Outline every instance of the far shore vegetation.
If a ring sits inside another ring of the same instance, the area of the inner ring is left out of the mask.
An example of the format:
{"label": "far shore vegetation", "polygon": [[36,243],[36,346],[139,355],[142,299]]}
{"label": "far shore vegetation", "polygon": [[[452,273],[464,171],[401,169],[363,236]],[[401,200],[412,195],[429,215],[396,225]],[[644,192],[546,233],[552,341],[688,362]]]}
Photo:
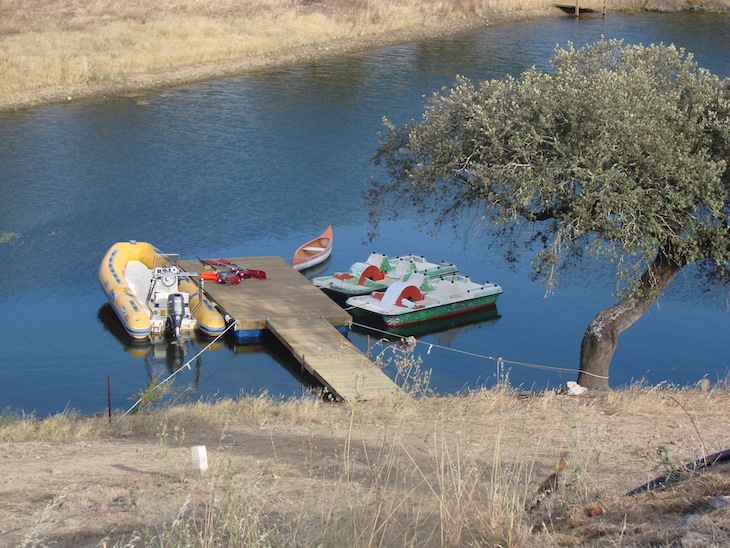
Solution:
{"label": "far shore vegetation", "polygon": [[[278,65],[305,61],[318,56],[439,35],[443,35],[511,20],[560,14],[552,0],[245,0],[146,0],[78,2],[74,0],[0,0],[0,110],[87,96],[157,88]],[[655,10],[659,11],[696,10],[728,11],[729,0],[606,0],[606,10]],[[603,8],[602,0],[585,0],[583,4]]]}

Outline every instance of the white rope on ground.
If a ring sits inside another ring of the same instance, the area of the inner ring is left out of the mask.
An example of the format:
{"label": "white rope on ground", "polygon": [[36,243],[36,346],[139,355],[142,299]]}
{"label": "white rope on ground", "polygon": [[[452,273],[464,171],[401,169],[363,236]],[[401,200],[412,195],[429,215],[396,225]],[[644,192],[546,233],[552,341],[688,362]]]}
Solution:
{"label": "white rope on ground", "polygon": [[[435,348],[460,354],[472,357],[505,363],[512,365],[519,366],[541,370],[562,373],[569,373],[574,374],[581,373],[596,378],[608,380],[609,376],[604,376],[585,371],[580,371],[573,369],[535,364],[530,363],[507,360],[501,357],[497,358],[468,351],[456,349],[429,342],[421,341],[415,338],[416,344],[422,344],[430,346],[427,353],[430,354],[431,349]],[[366,325],[353,322],[353,325],[390,336],[397,335],[393,333]]]}
{"label": "white rope on ground", "polygon": [[[231,328],[237,324],[233,320],[223,332],[218,335],[207,345],[178,369],[152,388],[153,391],[157,389],[169,381],[181,371],[185,369],[190,370],[192,369],[190,364],[217,342]],[[144,398],[140,397],[122,416],[126,416],[130,413],[141,403]]]}

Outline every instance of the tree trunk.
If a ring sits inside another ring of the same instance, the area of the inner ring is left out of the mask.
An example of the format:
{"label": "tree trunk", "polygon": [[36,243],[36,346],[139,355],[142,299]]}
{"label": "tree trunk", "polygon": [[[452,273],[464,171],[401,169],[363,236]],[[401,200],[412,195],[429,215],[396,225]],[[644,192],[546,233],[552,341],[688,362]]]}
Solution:
{"label": "tree trunk", "polygon": [[577,381],[579,385],[594,390],[609,390],[609,368],[620,334],[636,322],[662,293],[672,279],[683,266],[670,260],[661,251],[650,267],[641,277],[639,288],[633,293],[609,308],[600,312],[587,328],[582,342],[580,354],[580,369]]}

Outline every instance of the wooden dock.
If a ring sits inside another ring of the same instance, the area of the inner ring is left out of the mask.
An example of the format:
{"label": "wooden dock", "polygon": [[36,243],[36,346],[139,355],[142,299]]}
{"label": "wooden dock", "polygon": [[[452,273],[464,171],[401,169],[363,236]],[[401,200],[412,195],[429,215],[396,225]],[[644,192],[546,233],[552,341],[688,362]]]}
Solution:
{"label": "wooden dock", "polygon": [[595,14],[599,13],[604,17],[606,14],[606,0],[574,0],[576,1],[571,1],[555,3],[554,6],[560,9],[565,13],[573,16],[577,18],[584,14]]}
{"label": "wooden dock", "polygon": [[[277,337],[304,368],[322,383],[336,398],[351,401],[395,394],[398,389],[394,382],[364,355],[344,336],[353,320],[350,315],[280,257],[237,257],[229,260],[241,267],[266,271],[266,279],[247,278],[236,285],[224,285],[209,281],[204,284],[205,291],[218,306],[237,323],[234,335],[236,342],[240,344],[259,342],[266,330]],[[206,268],[198,261],[186,260],[180,262],[183,270],[201,273]]]}

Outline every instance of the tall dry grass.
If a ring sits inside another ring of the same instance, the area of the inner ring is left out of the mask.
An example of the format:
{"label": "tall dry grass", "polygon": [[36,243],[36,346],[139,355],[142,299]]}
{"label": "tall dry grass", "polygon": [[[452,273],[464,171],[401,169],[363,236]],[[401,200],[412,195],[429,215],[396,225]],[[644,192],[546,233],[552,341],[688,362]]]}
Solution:
{"label": "tall dry grass", "polygon": [[[192,504],[189,492],[179,499],[179,518],[143,532],[146,544],[210,546],[209,539],[243,539],[250,546],[296,545],[301,546],[537,546],[600,542],[611,544],[645,544],[682,538],[682,532],[666,526],[651,508],[656,504],[688,513],[699,499],[684,492],[662,495],[664,500],[649,499],[649,513],[637,502],[621,498],[634,466],[660,470],[666,463],[656,450],[670,445],[677,462],[701,451],[707,441],[715,446],[729,443],[702,428],[723,416],[727,392],[720,389],[702,393],[692,390],[666,391],[637,387],[591,400],[572,399],[549,392],[526,397],[504,388],[453,398],[405,398],[327,407],[312,402],[272,407],[265,398],[229,404],[216,422],[232,433],[239,421],[273,428],[294,421],[300,426],[325,421],[336,442],[324,457],[313,454],[301,475],[269,463],[244,472],[222,443],[216,451],[214,473],[200,483],[199,504]],[[721,529],[730,523],[719,514],[704,538],[720,542],[729,538]],[[706,496],[726,492],[730,482],[720,478],[699,489]],[[272,451],[283,466],[293,466],[285,459],[286,446],[280,439],[272,439]],[[625,524],[591,522],[589,517],[612,513]],[[270,488],[271,476],[287,477],[285,492]],[[627,517],[656,524],[648,527],[634,523],[632,533],[625,532]],[[314,439],[321,441],[325,432],[315,428]]]}
{"label": "tall dry grass", "polygon": [[[0,442],[96,439],[159,440],[159,483],[129,493],[129,508],[139,510],[141,522],[135,531],[115,540],[117,546],[213,546],[222,545],[271,546],[551,546],[597,542],[602,545],[669,545],[685,534],[676,522],[718,495],[730,495],[730,479],[704,474],[690,491],[679,489],[632,499],[623,496],[626,491],[665,470],[702,454],[730,447],[730,434],[724,425],[729,407],[727,389],[697,390],[659,390],[649,387],[636,387],[589,398],[575,398],[551,392],[525,395],[503,388],[454,397],[402,397],[350,404],[331,404],[308,401],[279,402],[265,396],[191,405],[112,419],[76,417],[69,413],[41,422],[28,417],[7,417],[0,426]],[[719,545],[730,540],[730,517],[706,508],[704,539]],[[207,436],[211,469],[202,476],[189,466],[189,446],[199,443],[201,434]]]}
{"label": "tall dry grass", "polygon": [[401,31],[435,28],[455,22],[461,25],[495,15],[534,12],[552,5],[549,0],[350,0],[179,0],[128,1],[98,0],[86,2],[71,0],[0,0],[0,102],[14,94],[54,88],[104,84],[113,88],[133,84],[134,77],[144,74],[153,76],[142,84],[151,87],[165,83],[171,71],[204,65],[234,63],[245,67],[253,58],[262,64],[275,55],[305,47],[377,36],[390,37]]}
{"label": "tall dry grass", "polygon": [[[291,62],[306,60],[313,52],[296,53],[304,48],[346,43],[348,47],[363,47],[374,38],[390,42],[402,40],[400,33],[425,36],[448,33],[502,19],[549,14],[554,0],[215,0],[132,0],[121,2],[110,0],[0,0],[0,106],[56,100],[67,90],[71,95],[130,89],[152,88],[239,72],[287,60]],[[730,0],[607,0],[608,9],[727,9]],[[583,0],[600,6],[602,0]],[[32,94],[38,96],[36,102],[27,98]]]}
{"label": "tall dry grass", "polygon": [[[419,2],[415,0],[379,0],[307,2],[293,2],[289,0],[221,1],[187,0],[124,1],[100,0],[89,2],[39,0],[0,0],[0,74],[0,93],[97,82],[122,82],[132,75],[204,64],[239,61],[297,48],[372,35],[389,34],[405,28],[429,26],[444,17],[453,18],[479,16],[498,2],[443,0],[436,2]],[[542,0],[515,0],[509,3],[513,9],[528,9]]]}

